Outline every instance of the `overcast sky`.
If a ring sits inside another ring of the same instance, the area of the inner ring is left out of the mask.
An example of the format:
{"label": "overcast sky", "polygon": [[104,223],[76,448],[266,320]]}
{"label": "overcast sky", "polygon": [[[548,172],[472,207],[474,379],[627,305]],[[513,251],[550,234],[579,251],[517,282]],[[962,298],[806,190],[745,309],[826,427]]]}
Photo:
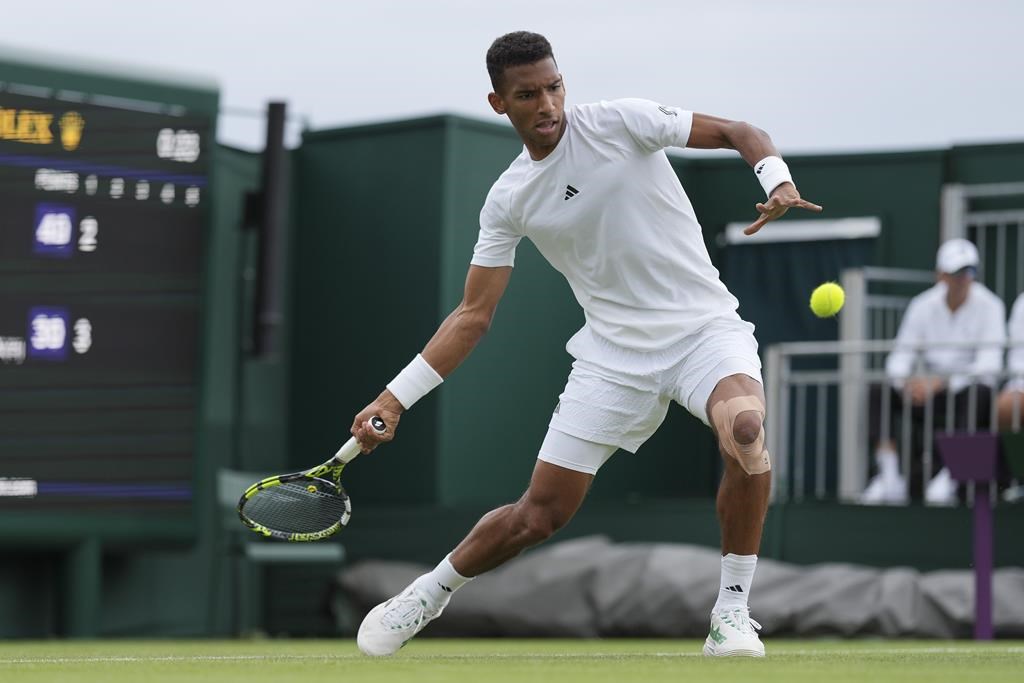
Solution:
{"label": "overcast sky", "polygon": [[201,75],[218,82],[228,114],[220,119],[221,140],[248,147],[258,146],[263,133],[258,120],[243,113],[262,109],[268,99],[286,99],[294,116],[318,129],[449,112],[499,122],[486,103],[485,51],[496,35],[522,29],[542,32],[552,41],[571,103],[634,96],[753,123],[769,131],[783,153],[933,148],[958,143],[1024,141],[1024,53],[1021,49],[1024,0],[584,0],[495,2],[491,0],[370,1],[322,0],[168,0],[149,2],[51,0],[38,8],[12,2],[0,22],[0,45]]}

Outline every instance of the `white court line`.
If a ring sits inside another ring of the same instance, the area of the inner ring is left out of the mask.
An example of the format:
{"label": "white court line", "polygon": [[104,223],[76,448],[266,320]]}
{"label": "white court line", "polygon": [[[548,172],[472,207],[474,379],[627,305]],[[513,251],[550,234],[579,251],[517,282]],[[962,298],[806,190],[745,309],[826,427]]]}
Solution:
{"label": "white court line", "polygon": [[[0,659],[0,665],[29,664],[134,663],[167,662],[233,662],[286,660],[291,661],[329,661],[333,660],[370,659],[360,654],[318,655],[300,655],[278,654],[274,655],[201,655],[107,656]],[[785,650],[769,653],[769,659],[796,656],[833,656],[937,654],[1015,654],[1024,655],[1024,647],[964,647],[817,649]],[[544,653],[522,654],[500,653],[425,655],[407,654],[394,660],[508,659],[603,659],[655,657],[660,658],[679,658],[704,657],[701,652],[600,652],[596,653]]]}
{"label": "white court line", "polygon": [[327,660],[353,658],[360,655],[295,655],[281,654],[279,655],[199,655],[187,656],[183,655],[125,656],[59,657],[22,658],[18,659],[0,659],[0,664],[44,664],[51,663],[60,664],[125,662],[130,663],[165,662],[249,661],[298,660],[323,661]]}

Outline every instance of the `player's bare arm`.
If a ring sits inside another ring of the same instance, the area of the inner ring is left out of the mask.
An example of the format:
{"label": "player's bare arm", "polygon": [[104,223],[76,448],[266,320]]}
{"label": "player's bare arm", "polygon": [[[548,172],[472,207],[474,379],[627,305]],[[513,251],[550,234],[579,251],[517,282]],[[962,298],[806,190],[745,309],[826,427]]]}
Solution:
{"label": "player's bare arm", "polygon": [[[445,319],[421,353],[424,359],[440,377],[446,377],[466,359],[488,330],[493,319],[497,306],[507,287],[512,271],[512,267],[486,267],[471,265],[467,275],[463,300]],[[365,452],[370,452],[378,445],[393,438],[402,413],[405,409],[389,389],[385,389],[374,401],[356,415],[350,431],[357,439]],[[368,420],[375,415],[381,417],[387,426],[385,433],[377,433],[368,426]]]}
{"label": "player's bare arm", "polygon": [[[751,167],[767,157],[780,155],[766,132],[745,122],[730,120],[704,114],[694,113],[687,147],[698,149],[735,149]],[[816,212],[822,211],[822,207],[803,199],[792,182],[785,182],[773,189],[769,200],[754,206],[760,215],[744,232],[748,235],[755,233],[766,223],[779,218],[791,208],[799,208]]]}

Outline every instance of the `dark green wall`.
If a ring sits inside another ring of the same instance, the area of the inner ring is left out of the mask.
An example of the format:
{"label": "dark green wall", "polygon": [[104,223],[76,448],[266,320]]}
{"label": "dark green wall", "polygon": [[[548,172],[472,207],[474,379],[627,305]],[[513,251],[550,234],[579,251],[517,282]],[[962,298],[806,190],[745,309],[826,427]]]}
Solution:
{"label": "dark green wall", "polygon": [[[941,188],[947,152],[937,151],[916,152],[819,156],[789,156],[787,161],[802,196],[824,207],[823,213],[790,212],[784,220],[876,216],[881,219],[882,233],[876,244],[875,264],[897,267],[932,269],[938,244]],[[704,229],[705,239],[714,260],[720,262],[719,236],[729,222],[752,222],[757,215],[754,204],[765,197],[747,164],[738,159],[678,159],[675,167],[683,173],[687,191]]]}
{"label": "dark green wall", "polygon": [[[439,238],[444,180],[441,170],[444,148],[444,118],[307,134],[295,156],[294,304],[291,420],[292,466],[304,468],[329,456],[347,439],[352,416],[380,393],[386,383],[420,350],[440,321],[439,300],[442,243]],[[437,394],[422,400],[401,424],[403,439],[347,471],[345,480],[360,502],[434,502],[437,498]]]}
{"label": "dark green wall", "polygon": [[[446,505],[477,501],[504,502],[518,497],[528,480],[542,435],[571,360],[562,347],[563,339],[581,324],[581,315],[563,304],[572,295],[563,279],[543,262],[536,250],[524,241],[519,249],[512,279],[488,335],[464,364],[439,390],[439,503]],[[445,208],[439,235],[444,244],[441,291],[439,301],[442,316],[456,306],[462,298],[465,277],[479,228],[479,212],[490,186],[523,148],[511,128],[451,118],[443,130],[446,154],[442,160],[445,182]],[[410,340],[411,348],[425,340]]]}
{"label": "dark green wall", "polygon": [[946,174],[946,181],[968,184],[1017,182],[1024,181],[1024,143],[1012,143],[966,146],[955,146],[947,153]]}
{"label": "dark green wall", "polygon": [[[992,183],[996,184],[1024,182],[1024,143],[955,147],[949,153],[947,161],[947,179],[968,186],[981,183]],[[1003,260],[1000,251],[1011,254],[1024,254],[1024,236],[1011,229],[1005,232],[1005,242],[1001,244],[993,229],[998,223],[989,223],[984,233],[984,239],[979,239],[977,234],[967,235],[976,240],[981,251],[983,263],[999,263]],[[979,277],[986,286],[1003,297],[1008,312],[1012,307],[1020,286],[1015,268],[1011,266],[1001,273],[999,268],[983,268]],[[974,212],[1019,211],[1024,204],[1024,190],[998,197],[976,197],[967,199],[967,211]]]}
{"label": "dark green wall", "polygon": [[256,189],[260,181],[259,156],[225,147],[218,147],[213,190],[215,194],[212,222],[215,227],[209,254],[208,277],[210,281],[208,315],[205,323],[206,339],[204,363],[206,398],[203,408],[205,423],[205,451],[223,465],[231,465],[234,457],[236,413],[238,409],[238,380],[241,362],[239,351],[241,265],[243,257],[241,224],[243,219],[245,193]]}
{"label": "dark green wall", "polygon": [[[882,223],[882,233],[876,244],[874,265],[932,270],[940,236],[941,189],[944,183],[972,184],[1018,182],[1024,180],[1024,143],[960,146],[945,150],[829,155],[786,156],[802,196],[825,207],[821,215],[791,212],[785,220],[878,216]],[[756,217],[754,203],[762,200],[763,195],[748,166],[740,159],[675,157],[672,162],[682,179],[703,227],[707,245],[714,261],[720,262],[720,238],[727,223],[751,221]]]}

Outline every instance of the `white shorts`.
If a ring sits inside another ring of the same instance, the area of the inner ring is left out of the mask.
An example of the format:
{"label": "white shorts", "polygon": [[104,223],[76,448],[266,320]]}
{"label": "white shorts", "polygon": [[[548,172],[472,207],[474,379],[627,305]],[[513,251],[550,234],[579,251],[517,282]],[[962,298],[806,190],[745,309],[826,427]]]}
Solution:
{"label": "white shorts", "polygon": [[538,455],[538,459],[567,469],[595,475],[600,467],[618,450],[618,446],[597,443],[578,438],[549,427]]}
{"label": "white shorts", "polygon": [[673,347],[674,361],[661,370],[650,371],[647,367],[635,372],[623,367],[621,355],[604,364],[598,355],[588,352],[586,360],[578,356],[549,423],[550,429],[602,447],[591,449],[575,446],[569,450],[589,453],[587,461],[569,462],[565,453],[555,453],[552,444],[564,442],[556,437],[546,438],[538,457],[548,462],[579,471],[595,473],[611,453],[605,454],[608,446],[634,452],[655,432],[665,418],[670,402],[674,400],[707,425],[706,403],[720,380],[731,375],[744,374],[763,384],[756,340],[753,335],[753,326],[737,318],[715,320]]}

